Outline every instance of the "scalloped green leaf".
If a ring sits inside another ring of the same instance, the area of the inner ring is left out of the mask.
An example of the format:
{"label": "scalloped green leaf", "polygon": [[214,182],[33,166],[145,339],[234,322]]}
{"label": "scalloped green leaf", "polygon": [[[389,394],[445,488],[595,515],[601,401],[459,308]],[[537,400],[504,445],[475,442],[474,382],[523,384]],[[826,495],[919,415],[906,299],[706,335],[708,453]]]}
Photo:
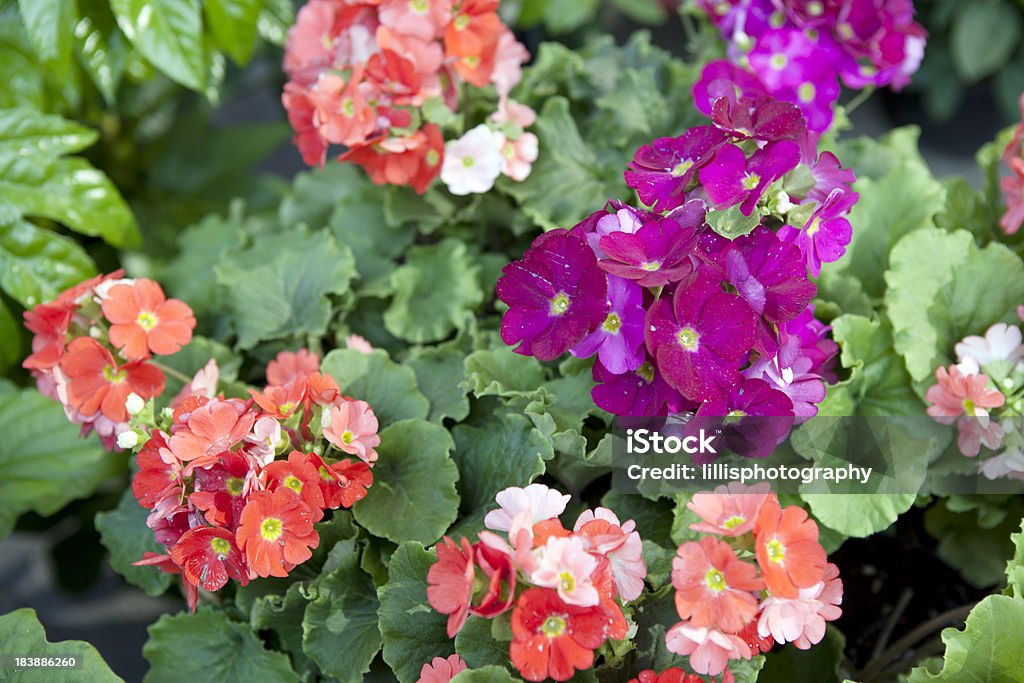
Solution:
{"label": "scalloped green leaf", "polygon": [[259,0],[205,0],[203,8],[206,21],[218,46],[226,52],[236,63],[243,65],[248,62],[255,46],[258,34],[257,28],[263,3]]}
{"label": "scalloped green leaf", "polygon": [[468,254],[464,243],[456,239],[447,239],[439,243],[427,246],[414,246],[407,251],[405,263],[390,276],[395,295],[383,318],[386,329],[396,337],[414,343],[438,342],[464,327],[467,313],[477,307],[483,300],[483,292],[479,283],[479,269]]}
{"label": "scalloped green leaf", "polygon": [[397,543],[412,541],[428,544],[437,541],[458,515],[459,499],[455,484],[459,477],[458,469],[450,456],[454,444],[448,431],[437,424],[423,420],[403,420],[390,425],[380,432],[379,458],[374,468],[374,485],[367,497],[356,503],[353,509],[356,520],[374,535],[382,536]]}
{"label": "scalloped green leaf", "polygon": [[23,683],[55,683],[74,679],[100,683],[124,683],[122,679],[111,670],[94,647],[87,642],[72,640],[49,642],[34,609],[23,608],[0,616],[0,639],[6,656],[5,667],[9,662],[9,656],[15,654],[54,657],[74,656],[81,660],[81,668],[69,671],[50,669],[6,670],[7,680]]}
{"label": "scalloped green leaf", "polygon": [[410,367],[397,364],[389,358],[386,352],[376,349],[368,355],[354,349],[336,349],[327,354],[321,365],[322,371],[335,379],[345,394],[369,403],[377,416],[381,426],[385,427],[400,420],[427,418],[430,410],[430,401],[419,391],[416,375]]}
{"label": "scalloped green leaf", "polygon": [[150,664],[150,668],[144,679],[145,683],[156,683],[188,681],[192,683],[251,683],[255,681],[270,683],[293,683],[299,680],[284,653],[268,650],[248,625],[229,620],[225,612],[203,607],[194,614],[164,615],[148,629],[149,639],[143,649],[143,654]]}
{"label": "scalloped green leaf", "polygon": [[379,609],[379,626],[383,641],[383,658],[391,667],[400,683],[416,683],[423,665],[438,656],[445,657],[454,653],[454,645],[446,632],[447,617],[436,612],[429,606],[426,593],[427,583],[426,578],[430,567],[436,560],[436,554],[415,541],[401,544],[389,560],[389,581],[378,589]]}
{"label": "scalloped green leaf", "polygon": [[195,91],[202,92],[207,86],[207,67],[205,55],[201,6],[199,0],[111,0],[111,7],[123,32],[139,52],[144,57],[155,67],[173,80]]}

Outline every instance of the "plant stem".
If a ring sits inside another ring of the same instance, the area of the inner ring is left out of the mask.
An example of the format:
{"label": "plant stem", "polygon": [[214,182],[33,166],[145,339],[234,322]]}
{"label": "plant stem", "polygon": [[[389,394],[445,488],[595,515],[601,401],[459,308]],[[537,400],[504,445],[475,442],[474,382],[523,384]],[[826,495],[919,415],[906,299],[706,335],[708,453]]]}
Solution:
{"label": "plant stem", "polygon": [[856,109],[869,99],[875,90],[875,86],[868,86],[862,90],[846,105],[844,107],[845,114],[848,116],[853,113]]}
{"label": "plant stem", "polygon": [[193,378],[188,376],[177,370],[154,360],[148,361],[167,375],[176,379],[187,385],[191,383]]}
{"label": "plant stem", "polygon": [[855,678],[866,683],[876,678],[881,671],[892,661],[897,658],[913,645],[925,637],[944,627],[964,621],[976,603],[971,603],[943,613],[923,623],[898,640],[865,667]]}
{"label": "plant stem", "polygon": [[871,659],[875,660],[884,652],[885,648],[900,617],[906,609],[913,596],[913,590],[907,588],[901,594],[889,617],[886,622],[872,651]]}

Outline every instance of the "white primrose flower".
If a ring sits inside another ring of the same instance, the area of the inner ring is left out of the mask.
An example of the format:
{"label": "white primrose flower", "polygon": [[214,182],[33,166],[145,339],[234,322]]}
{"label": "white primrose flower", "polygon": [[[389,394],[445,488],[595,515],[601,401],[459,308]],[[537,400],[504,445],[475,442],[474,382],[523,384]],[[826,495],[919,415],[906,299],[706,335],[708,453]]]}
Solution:
{"label": "white primrose flower", "polygon": [[465,195],[486,192],[492,188],[504,165],[504,158],[502,152],[505,142],[504,135],[491,129],[485,124],[480,124],[466,133],[459,139],[446,143],[444,159],[440,174],[441,179],[447,186],[450,192],[455,195]]}

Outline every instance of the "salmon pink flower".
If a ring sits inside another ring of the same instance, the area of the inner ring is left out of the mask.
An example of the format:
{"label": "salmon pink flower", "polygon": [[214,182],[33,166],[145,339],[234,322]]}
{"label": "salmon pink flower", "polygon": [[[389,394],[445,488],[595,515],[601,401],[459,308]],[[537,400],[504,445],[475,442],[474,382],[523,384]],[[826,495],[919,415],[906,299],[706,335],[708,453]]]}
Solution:
{"label": "salmon pink flower", "polygon": [[[698,675],[689,673],[677,667],[672,667],[663,671],[659,674],[653,670],[647,670],[640,672],[636,678],[630,679],[629,683],[705,683],[704,679]],[[726,670],[724,673],[722,683],[733,683],[733,678],[730,672]]]}
{"label": "salmon pink flower", "polygon": [[[424,664],[420,672],[420,676],[416,683],[447,683],[453,679],[456,675],[468,669],[467,665],[458,654],[454,654],[446,658],[438,657],[434,657],[430,663]],[[402,4],[414,4],[403,0]]]}
{"label": "salmon pink flower", "polygon": [[51,303],[44,303],[24,312],[25,327],[34,335],[32,341],[32,353],[22,362],[22,367],[31,370],[47,370],[57,366],[65,352],[67,332],[71,322],[73,306]]}
{"label": "salmon pink flower", "polygon": [[957,420],[958,436],[958,450],[967,457],[976,457],[980,452],[982,442],[990,449],[996,449],[1001,445],[1005,434],[1003,427],[997,421],[986,418],[976,418],[964,416]]}
{"label": "salmon pink flower", "polygon": [[250,389],[249,392],[255,402],[268,416],[278,420],[288,420],[302,405],[307,391],[307,381],[305,377],[298,377],[286,386],[269,386],[262,392]]}
{"label": "salmon pink flower", "polygon": [[218,460],[209,467],[194,470],[194,492],[188,496],[189,502],[202,511],[207,522],[235,531],[240,523],[241,513],[246,504],[248,495],[257,487],[256,474],[245,455],[235,451],[226,451],[219,456]]}
{"label": "salmon pink flower", "polygon": [[988,378],[983,374],[973,374],[963,375],[955,365],[951,365],[948,370],[940,366],[936,371],[937,383],[928,389],[925,399],[930,404],[925,411],[937,421],[943,424],[951,424],[960,416],[978,418],[986,426],[989,414],[988,409],[1001,407],[1005,401],[1004,395],[996,389],[988,388]]}
{"label": "salmon pink flower", "polygon": [[492,618],[509,610],[515,598],[516,568],[510,554],[481,541],[473,545],[474,560],[478,579],[470,613],[485,618]]}
{"label": "salmon pink flower", "polygon": [[764,600],[757,627],[759,636],[773,638],[775,642],[782,643],[792,642],[798,649],[805,650],[820,642],[826,633],[826,622],[840,618],[843,588],[838,569],[834,564],[827,564],[822,581],[810,587],[801,589],[797,598],[788,599],[770,596]]}
{"label": "salmon pink flower", "polygon": [[655,207],[657,211],[667,211],[683,204],[686,199],[686,190],[697,171],[711,160],[717,150],[725,144],[728,137],[714,126],[703,126],[690,129],[681,136],[673,138],[658,138],[637,150],[625,173],[626,183],[637,192],[644,204]]}
{"label": "salmon pink flower", "polygon": [[271,386],[284,386],[290,384],[295,378],[301,376],[307,379],[310,374],[320,371],[320,358],[315,354],[303,348],[295,352],[287,351],[280,352],[273,360],[268,363],[266,372],[267,384]]}
{"label": "salmon pink flower", "polygon": [[610,274],[633,281],[643,287],[657,287],[678,281],[693,271],[695,259],[690,256],[697,245],[697,231],[688,226],[684,227],[673,219],[661,219],[646,223],[634,234],[623,232],[615,232],[601,238],[600,247],[608,257],[600,261],[600,267]]}
{"label": "salmon pink flower", "polygon": [[740,382],[739,362],[752,348],[755,336],[755,314],[744,300],[736,295],[722,291],[719,277],[704,265],[677,285],[673,294],[663,296],[648,311],[646,331],[646,345],[656,361],[657,366],[669,384],[691,400],[706,400],[717,396]]}
{"label": "salmon pink flower", "polygon": [[88,417],[102,411],[103,416],[116,423],[126,422],[129,418],[125,405],[128,395],[134,393],[145,399],[153,398],[162,394],[165,384],[164,373],[151,364],[139,361],[130,362],[122,366],[117,363],[110,352],[91,337],[78,337],[70,343],[60,362],[60,368],[67,380],[66,387],[68,404]]}
{"label": "salmon pink flower", "polygon": [[226,529],[211,527],[199,527],[188,530],[171,550],[171,558],[182,570],[184,577],[195,586],[207,591],[216,591],[223,587],[231,577],[237,580],[244,586],[248,583],[248,572],[244,559],[235,544],[233,534]]}
{"label": "salmon pink flower", "polygon": [[345,340],[346,348],[357,350],[365,354],[369,354],[373,351],[373,347],[366,339],[359,335],[351,334]]}
{"label": "salmon pink flower", "polygon": [[591,580],[592,576],[597,568],[597,559],[587,552],[583,540],[577,536],[569,537],[549,537],[545,545],[540,548],[537,564],[530,576],[532,583],[537,586],[556,589],[559,598],[567,604],[585,607],[600,603],[599,595]]}
{"label": "salmon pink flower", "polygon": [[770,495],[770,484],[766,482],[751,486],[736,482],[714,488],[714,492],[700,492],[693,495],[686,506],[703,521],[690,525],[690,529],[707,534],[714,534],[730,537],[741,536],[753,530],[761,507]]}
{"label": "salmon pink flower", "polygon": [[784,598],[797,598],[801,589],[813,586],[822,580],[827,560],[825,552],[818,540],[818,527],[802,507],[792,506],[782,509],[776,497],[772,495],[761,507],[755,529],[757,561],[768,589],[772,595]]}
{"label": "salmon pink flower", "polygon": [[377,118],[374,110],[366,101],[375,97],[373,85],[363,81],[365,69],[364,65],[357,65],[347,81],[332,72],[323,73],[310,91],[309,98],[314,108],[314,122],[322,138],[329,143],[343,145],[350,147],[364,143],[371,138],[377,124]]}
{"label": "salmon pink flower", "polygon": [[592,251],[580,237],[568,230],[554,230],[536,238],[522,260],[505,265],[497,285],[497,296],[510,307],[503,316],[501,330],[502,339],[509,345],[519,344],[514,350],[521,355],[532,355],[541,360],[554,359],[580,342],[605,320],[607,311],[607,281]]}
{"label": "salmon pink flower", "polygon": [[166,299],[162,288],[155,281],[139,278],[132,285],[120,284],[112,286],[101,304],[104,315],[110,322],[109,338],[112,345],[118,348],[123,356],[129,360],[146,359],[150,354],[163,355],[173,355],[191,340],[196,321],[191,310],[185,303],[175,299]]}
{"label": "salmon pink flower", "polygon": [[454,637],[462,627],[468,617],[474,588],[475,570],[471,545],[465,537],[457,544],[451,538],[444,536],[443,543],[436,546],[437,561],[429,568],[427,576],[427,596],[429,604],[439,613],[448,615],[447,633],[450,638]]}
{"label": "salmon pink flower", "polygon": [[531,587],[520,596],[512,613],[513,640],[510,646],[511,662],[527,681],[542,681],[549,677],[557,681],[565,681],[572,677],[575,671],[588,669],[593,665],[594,651],[605,641],[612,618],[602,606],[583,607],[566,604],[560,600],[555,590]]}
{"label": "salmon pink flower", "polygon": [[313,513],[300,498],[281,486],[277,491],[256,491],[251,494],[242,512],[239,526],[236,532],[236,542],[245,555],[246,561],[251,570],[261,577],[275,576],[284,577],[297,565],[312,557],[311,549],[319,545],[319,535],[313,527]]}
{"label": "salmon pink flower", "polygon": [[160,500],[182,485],[182,471],[176,460],[169,463],[160,456],[160,450],[166,448],[166,435],[157,429],[136,456],[138,468],[132,479],[132,492],[141,506],[151,509]]}
{"label": "salmon pink flower", "polygon": [[342,399],[339,405],[333,406],[328,414],[326,410],[323,415],[323,435],[335,447],[344,452],[358,457],[367,463],[372,465],[377,459],[376,447],[380,445],[380,438],[377,433],[379,426],[377,418],[367,402],[348,399]]}
{"label": "salmon pink flower", "polygon": [[255,421],[255,414],[244,410],[241,406],[232,401],[214,400],[193,411],[188,418],[185,428],[174,433],[168,441],[169,449],[183,462],[191,462],[190,469],[207,465],[223,452],[229,450],[242,441],[249,433]]}
{"label": "salmon pink flower", "polygon": [[643,591],[644,580],[647,575],[647,569],[642,556],[643,546],[639,533],[635,531],[635,521],[629,520],[621,526],[617,516],[610,510],[600,507],[595,510],[585,510],[577,520],[573,530],[587,543],[590,551],[605,556],[609,560],[617,595],[625,602],[637,599]]}
{"label": "salmon pink flower", "polygon": [[689,658],[689,664],[697,673],[716,676],[724,672],[727,664],[730,660],[741,659],[749,660],[752,654],[748,645],[736,635],[724,633],[714,628],[696,627],[681,621],[666,632],[666,645],[669,651]]}
{"label": "salmon pink flower", "polygon": [[286,460],[275,460],[264,467],[261,474],[266,477],[267,488],[272,491],[282,488],[299,497],[311,511],[311,519],[316,522],[323,518],[325,503],[320,487],[320,475],[317,465],[311,460],[310,455],[297,451],[292,451]]}
{"label": "salmon pink flower", "polygon": [[680,617],[696,627],[713,627],[729,633],[736,633],[758,613],[758,601],[754,594],[764,586],[754,565],[738,559],[734,550],[725,542],[706,535],[699,542],[688,542],[680,546],[673,561],[672,582],[675,589],[675,603]]}
{"label": "salmon pink flower", "polygon": [[318,457],[311,455],[310,460],[318,467],[320,489],[327,509],[336,509],[340,507],[349,508],[367,495],[367,489],[373,484],[373,475],[370,466],[361,461],[352,462],[348,459],[341,460],[328,466],[322,459],[317,463]]}
{"label": "salmon pink flower", "polygon": [[562,514],[571,497],[567,494],[563,494],[542,484],[532,484],[524,488],[510,487],[498,493],[495,498],[500,509],[489,511],[483,520],[486,528],[498,531],[510,531],[513,525],[513,521],[519,514],[528,513],[528,525],[532,526],[543,521],[556,519]]}
{"label": "salmon pink flower", "polygon": [[[490,75],[490,82],[495,85],[499,99],[505,98],[511,91],[514,86],[520,82],[522,74],[522,65],[530,60],[530,54],[523,45],[516,40],[512,31],[504,26],[500,32],[493,60],[493,69]],[[527,127],[533,123],[522,124]]]}
{"label": "salmon pink flower", "polygon": [[518,182],[525,180],[529,175],[532,169],[532,165],[537,159],[539,152],[539,142],[536,134],[525,132],[514,139],[506,138],[502,147],[503,166],[500,172]]}

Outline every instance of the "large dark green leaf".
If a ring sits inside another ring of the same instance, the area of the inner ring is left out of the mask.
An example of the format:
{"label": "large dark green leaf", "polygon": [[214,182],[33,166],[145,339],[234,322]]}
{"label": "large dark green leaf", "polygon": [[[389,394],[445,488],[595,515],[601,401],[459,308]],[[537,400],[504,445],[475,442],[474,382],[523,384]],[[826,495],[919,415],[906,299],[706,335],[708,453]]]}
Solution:
{"label": "large dark green leaf", "polygon": [[977,0],[961,4],[951,32],[951,53],[955,67],[965,81],[974,82],[997,71],[1008,59],[1020,42],[1021,32],[1021,21],[1020,8],[1005,0]]}
{"label": "large dark green leaf", "polygon": [[70,239],[21,219],[17,219],[6,223],[0,222],[0,285],[7,294],[27,308],[42,302],[51,300],[62,291],[95,274],[95,267],[91,259],[77,243]]}
{"label": "large dark green leaf", "polygon": [[70,640],[51,643],[47,641],[45,632],[33,609],[23,608],[0,616],[0,638],[5,656],[5,667],[9,662],[11,654],[52,657],[75,657],[81,661],[81,667],[73,670],[50,669],[4,670],[5,679],[25,683],[58,683],[71,680],[87,680],[91,683],[123,683],[122,679],[113,673],[93,646],[84,641]]}
{"label": "large dark green leaf", "polygon": [[133,567],[133,562],[143,559],[144,552],[165,553],[164,549],[155,539],[152,531],[146,523],[149,512],[138,503],[129,487],[124,492],[116,509],[96,514],[95,526],[101,537],[101,541],[110,553],[110,563],[113,569],[124,577],[126,581],[141,588],[150,596],[159,595],[166,591],[173,581],[172,575],[150,566]]}
{"label": "large dark green leaf", "polygon": [[73,30],[77,21],[77,10],[75,0],[19,0],[18,4],[29,39],[41,61],[49,64],[58,79],[65,80],[71,76],[72,60]]}
{"label": "large dark green leaf", "polygon": [[368,401],[383,428],[399,420],[427,418],[431,402],[419,391],[416,375],[410,367],[393,362],[384,351],[376,350],[367,355],[353,349],[337,349],[327,354],[321,366],[322,371],[335,379],[344,393],[359,400]]}
{"label": "large dark green leaf", "polygon": [[203,91],[207,83],[207,64],[204,50],[202,17],[199,0],[111,0],[111,5],[121,29],[139,52],[154,66],[172,79],[193,90]]}
{"label": "large dark green leaf", "polygon": [[261,0],[206,0],[203,6],[206,20],[218,45],[237,63],[245,65],[252,53],[258,35],[257,26],[262,8]]}
{"label": "large dark green leaf", "polygon": [[32,510],[42,515],[51,515],[72,500],[89,495],[102,482],[124,468],[124,458],[104,451],[95,437],[81,440],[78,427],[69,423],[60,405],[45,398],[35,388],[19,390],[6,380],[0,380],[0,422],[4,425],[3,446],[0,450],[0,539],[8,534],[20,514]]}
{"label": "large dark green leaf", "polygon": [[247,624],[230,621],[224,612],[205,608],[193,614],[164,615],[148,629],[149,639],[142,652],[151,667],[145,678],[146,683],[180,682],[199,683],[290,683],[299,681],[285,654],[267,650]]}

